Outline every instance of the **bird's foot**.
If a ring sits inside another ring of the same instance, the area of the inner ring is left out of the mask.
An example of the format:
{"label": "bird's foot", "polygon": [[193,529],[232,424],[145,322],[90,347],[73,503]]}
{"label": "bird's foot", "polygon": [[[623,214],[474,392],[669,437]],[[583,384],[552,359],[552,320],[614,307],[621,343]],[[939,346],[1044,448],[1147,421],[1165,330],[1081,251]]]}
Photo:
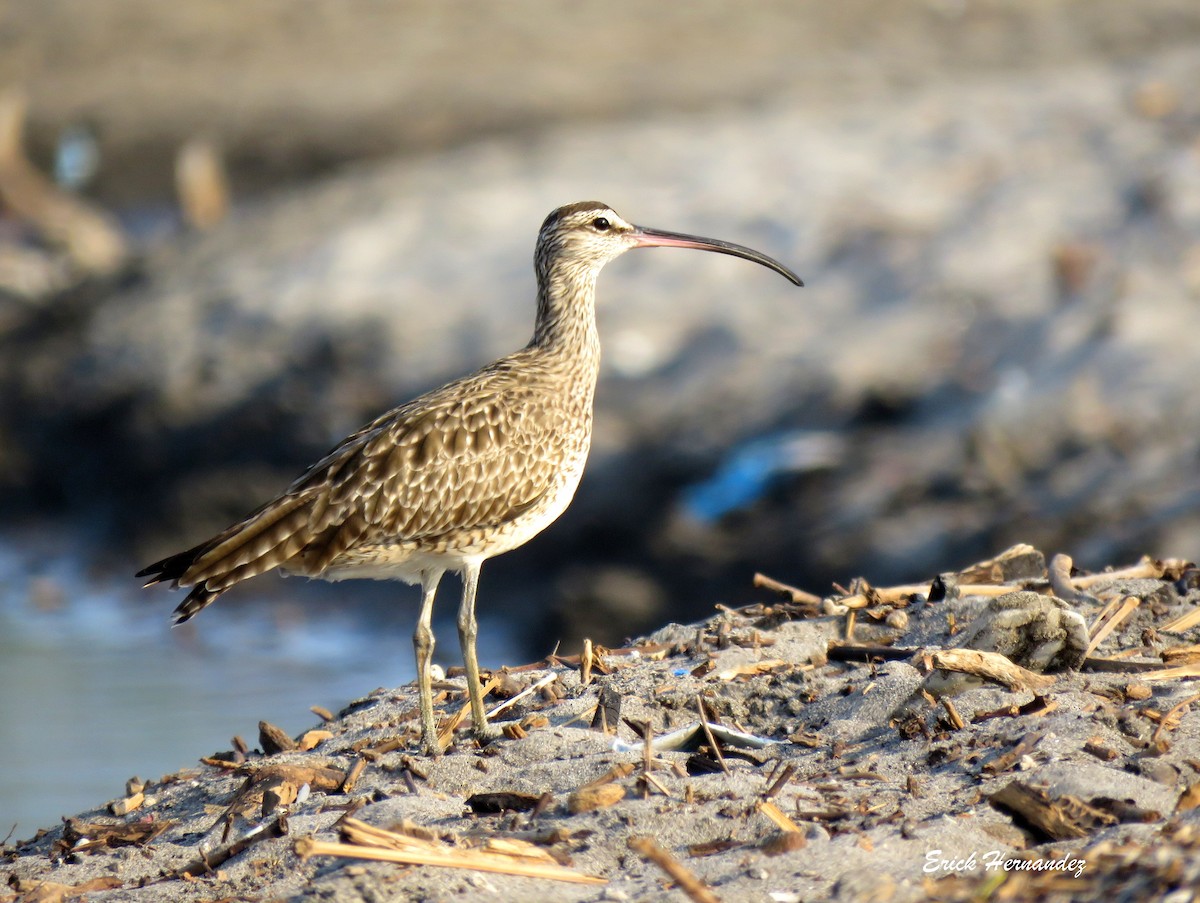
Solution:
{"label": "bird's foot", "polygon": [[476,726],[473,732],[474,737],[479,746],[485,746],[496,740],[500,739],[503,735],[503,731],[498,727],[485,721],[482,725]]}
{"label": "bird's foot", "polygon": [[421,742],[421,751],[423,755],[431,757],[439,757],[444,751],[436,732],[429,734],[423,734]]}

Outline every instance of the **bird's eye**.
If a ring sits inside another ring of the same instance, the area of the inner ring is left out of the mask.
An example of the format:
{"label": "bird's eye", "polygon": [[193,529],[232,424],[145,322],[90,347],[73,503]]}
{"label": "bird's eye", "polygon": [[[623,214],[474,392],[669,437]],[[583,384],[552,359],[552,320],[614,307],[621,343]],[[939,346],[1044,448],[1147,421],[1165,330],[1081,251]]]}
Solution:
{"label": "bird's eye", "polygon": [[603,232],[608,231],[611,227],[609,220],[603,217],[596,217],[592,223],[594,229],[599,232]]}

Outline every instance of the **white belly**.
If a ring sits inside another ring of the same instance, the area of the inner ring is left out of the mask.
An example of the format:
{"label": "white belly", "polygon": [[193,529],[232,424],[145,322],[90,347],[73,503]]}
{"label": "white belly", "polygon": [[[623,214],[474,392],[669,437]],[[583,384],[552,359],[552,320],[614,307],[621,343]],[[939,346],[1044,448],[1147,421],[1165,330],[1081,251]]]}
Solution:
{"label": "white belly", "polygon": [[534,507],[508,522],[460,531],[441,537],[425,537],[417,540],[405,539],[362,544],[347,552],[321,573],[312,576],[329,581],[354,579],[400,580],[410,584],[420,583],[424,572],[436,571],[461,572],[465,566],[479,563],[522,546],[561,516],[569,506],[582,477],[587,451],[585,447],[575,460],[566,462],[557,485]]}

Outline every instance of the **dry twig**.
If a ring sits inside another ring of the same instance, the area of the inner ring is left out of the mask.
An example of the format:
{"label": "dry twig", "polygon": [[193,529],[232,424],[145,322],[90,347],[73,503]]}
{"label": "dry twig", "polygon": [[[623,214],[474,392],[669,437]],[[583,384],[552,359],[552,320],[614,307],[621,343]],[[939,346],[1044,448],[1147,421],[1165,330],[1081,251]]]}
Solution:
{"label": "dry twig", "polygon": [[711,891],[696,875],[659,846],[650,837],[631,837],[628,842],[629,847],[665,872],[694,903],[720,903],[719,899]]}
{"label": "dry twig", "polygon": [[753,580],[753,586],[757,588],[763,588],[784,596],[794,603],[813,606],[819,606],[822,600],[819,596],[779,581],[761,573],[755,573]]}
{"label": "dry twig", "polygon": [[1005,685],[1011,690],[1047,688],[1055,683],[1055,678],[1030,671],[1015,664],[1001,654],[968,649],[941,649],[922,655],[929,668],[967,673]]}
{"label": "dry twig", "polygon": [[1171,708],[1162,718],[1152,737],[1152,742],[1157,743],[1165,731],[1175,729],[1185,709],[1194,702],[1200,701],[1200,693],[1186,698]]}

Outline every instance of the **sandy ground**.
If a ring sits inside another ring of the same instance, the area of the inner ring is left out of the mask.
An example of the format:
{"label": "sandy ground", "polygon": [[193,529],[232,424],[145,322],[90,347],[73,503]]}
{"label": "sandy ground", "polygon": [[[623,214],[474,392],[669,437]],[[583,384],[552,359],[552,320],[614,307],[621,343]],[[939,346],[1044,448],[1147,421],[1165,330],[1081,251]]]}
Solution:
{"label": "sandy ground", "polygon": [[[1144,562],[1132,572],[1077,577],[1060,607],[1093,628],[1121,611],[1084,670],[1025,676],[1038,690],[978,682],[937,702],[926,696],[925,656],[971,634],[997,593],[1024,587],[1048,593],[1042,556],[1028,548],[922,587],[873,588],[861,583],[824,600],[774,598],[688,626],[671,625],[621,651],[598,650],[586,683],[578,655],[501,673],[505,697],[536,686],[495,719],[509,735],[480,749],[461,728],[449,753],[435,759],[416,755],[414,687],[378,691],[314,726],[310,752],[216,752],[204,764],[146,783],[123,818],[100,807],[4,851],[10,899],[57,900],[72,887],[107,901],[258,899],[422,900],[548,898],[567,900],[723,899],[728,900],[965,900],[985,885],[1018,899],[1157,898],[1171,888],[1192,887],[1170,899],[1191,901],[1200,873],[1200,732],[1194,684],[1168,666],[1196,675],[1196,571],[1182,562]],[[404,834],[398,841],[459,863],[483,850],[528,843],[499,868],[534,859],[573,880],[521,877],[469,868],[372,862],[361,841],[330,856],[318,845],[362,836],[363,824]],[[695,883],[685,890],[653,862],[637,838],[647,838]],[[463,683],[453,676],[437,686],[443,714],[465,706]],[[621,701],[615,737],[596,723],[601,695]],[[871,663],[840,662],[847,643],[877,647]],[[715,733],[719,758],[698,726],[701,703]],[[881,645],[907,648],[898,660],[884,662]],[[638,742],[644,729],[655,739],[650,757]],[[1018,862],[1039,863],[1042,871],[1019,871]],[[1050,635],[1026,623],[1024,637]],[[1190,614],[1193,627],[1172,624]]]}
{"label": "sandy ground", "polygon": [[[601,603],[655,597],[708,606],[750,565],[777,574],[933,573],[1020,538],[1071,551],[1093,569],[1148,548],[1195,557],[1198,401],[1193,386],[1200,256],[1194,3],[1017,4],[854,4],[776,4],[762,17],[646,18],[641,3],[555,19],[562,39],[540,46],[541,29],[502,28],[484,3],[459,18],[378,19],[282,16],[280,4],[258,3],[232,28],[209,5],[128,2],[117,5],[7,4],[0,8],[0,79],[28,84],[38,158],[63,124],[94,118],[110,165],[96,190],[107,200],[166,196],[174,150],[195,131],[215,133],[227,149],[236,187],[280,183],[366,154],[390,159],[246,203],[209,235],[175,235],[144,249],[134,281],[104,296],[55,298],[42,309],[5,299],[0,369],[5,496],[113,524],[126,547],[220,524],[279,488],[308,457],[393,402],[525,340],[531,313],[530,245],[538,221],[554,205],[596,194],[639,221],[741,240],[782,256],[810,281],[802,300],[725,262],[646,259],[604,276],[606,364],[593,465],[578,502],[513,580],[525,599],[599,614],[574,630],[629,630]],[[1127,615],[1097,651],[1125,670],[1070,670],[1041,691],[969,688],[946,705],[922,697],[922,657],[844,664],[827,647],[851,627],[839,607],[771,601],[651,635],[631,653],[602,655],[588,683],[570,660],[514,672],[518,685],[549,675],[554,689],[516,704],[509,738],[478,750],[465,734],[437,761],[413,756],[411,686],[350,703],[310,752],[228,754],[122,794],[142,805],[119,817],[103,806],[3,854],[10,895],[50,901],[86,887],[104,900],[541,898],[679,899],[685,892],[629,840],[648,836],[721,899],[961,899],[1000,879],[1015,899],[1153,898],[1196,881],[1198,728],[1188,679],[1145,675],[1183,660],[1198,631],[1166,628],[1197,605],[1194,572],[1089,588],[1067,602],[1090,627],[1111,603]],[[678,525],[680,487],[718,470],[729,447],[781,428],[838,436],[837,467],[793,477],[719,523]],[[296,853],[340,838],[361,822],[433,837],[459,859],[488,839],[525,840],[603,886]],[[967,589],[945,601],[870,598],[854,619],[854,642],[940,647],[989,603]],[[658,751],[647,767],[628,723],[614,737],[590,728],[604,686],[660,739],[700,716],[773,742],[748,752]],[[987,870],[994,858],[1087,863],[1065,874]],[[604,807],[581,812],[571,795],[609,774]],[[519,812],[480,814],[467,801],[497,791]],[[442,710],[462,706],[462,678],[450,677]],[[579,564],[572,579],[545,571],[546,560]]]}

